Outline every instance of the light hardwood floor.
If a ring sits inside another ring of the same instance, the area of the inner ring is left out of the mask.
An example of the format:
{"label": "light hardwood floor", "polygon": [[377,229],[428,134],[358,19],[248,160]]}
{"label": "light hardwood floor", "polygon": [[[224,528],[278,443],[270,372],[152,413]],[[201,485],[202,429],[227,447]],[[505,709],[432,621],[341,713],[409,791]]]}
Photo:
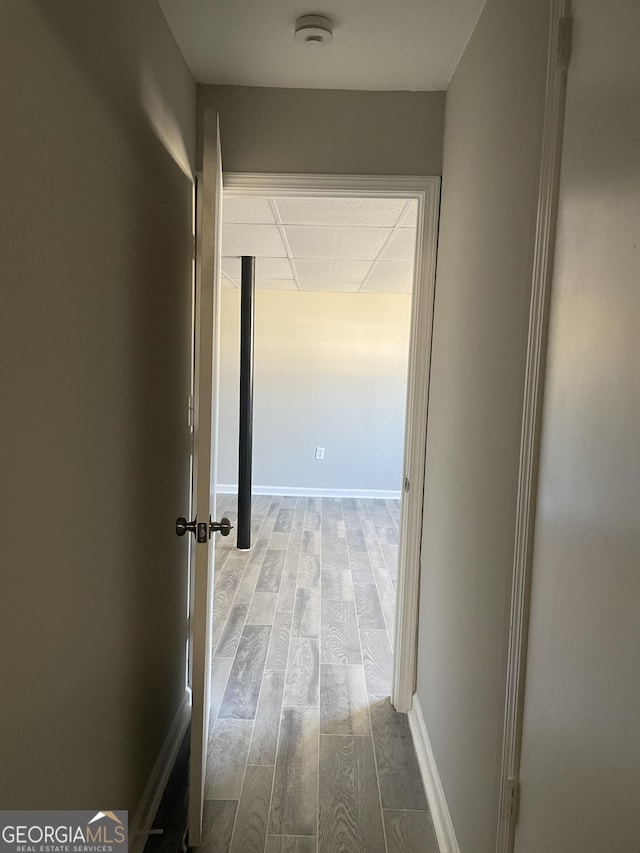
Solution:
{"label": "light hardwood floor", "polygon": [[[234,531],[228,538],[216,537],[216,549],[211,724],[205,796],[205,827],[202,851],[216,853],[438,853],[406,716],[396,713],[389,702],[400,501],[260,496],[253,499],[252,551],[236,551]],[[236,521],[235,498],[219,496],[217,515]]]}

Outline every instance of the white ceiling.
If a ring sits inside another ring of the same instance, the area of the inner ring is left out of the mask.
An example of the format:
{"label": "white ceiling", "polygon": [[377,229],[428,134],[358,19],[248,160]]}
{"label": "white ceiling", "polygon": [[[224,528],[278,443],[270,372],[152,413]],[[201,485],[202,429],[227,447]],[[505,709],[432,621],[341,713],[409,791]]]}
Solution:
{"label": "white ceiling", "polygon": [[415,200],[387,199],[273,198],[226,196],[223,205],[222,279],[224,287],[238,287],[240,282],[240,255],[256,256],[256,288],[264,290],[294,290],[324,292],[411,293],[412,284],[417,208]]}
{"label": "white ceiling", "polygon": [[[319,5],[299,0],[158,0],[187,63],[198,82],[240,85],[309,88],[423,91],[445,90],[486,0],[325,0]],[[323,47],[309,47],[294,41],[295,19],[304,14],[325,14],[334,20],[333,42]]]}

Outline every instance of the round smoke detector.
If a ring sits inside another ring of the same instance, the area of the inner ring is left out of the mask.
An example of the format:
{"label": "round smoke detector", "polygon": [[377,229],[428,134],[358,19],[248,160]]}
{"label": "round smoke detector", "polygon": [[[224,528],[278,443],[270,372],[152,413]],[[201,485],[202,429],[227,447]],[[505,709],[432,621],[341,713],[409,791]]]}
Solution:
{"label": "round smoke detector", "polygon": [[301,43],[311,46],[319,46],[327,44],[331,42],[333,37],[333,23],[331,19],[324,16],[316,15],[305,15],[297,19],[295,25],[295,39]]}

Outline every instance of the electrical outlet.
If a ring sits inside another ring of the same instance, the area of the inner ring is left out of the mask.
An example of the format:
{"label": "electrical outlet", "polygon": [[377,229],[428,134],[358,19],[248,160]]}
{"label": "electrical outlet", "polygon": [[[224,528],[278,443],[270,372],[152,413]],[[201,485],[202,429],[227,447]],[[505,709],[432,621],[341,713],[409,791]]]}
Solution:
{"label": "electrical outlet", "polygon": [[315,450],[315,459],[318,460],[322,460],[324,459],[325,449],[324,447],[316,447]]}

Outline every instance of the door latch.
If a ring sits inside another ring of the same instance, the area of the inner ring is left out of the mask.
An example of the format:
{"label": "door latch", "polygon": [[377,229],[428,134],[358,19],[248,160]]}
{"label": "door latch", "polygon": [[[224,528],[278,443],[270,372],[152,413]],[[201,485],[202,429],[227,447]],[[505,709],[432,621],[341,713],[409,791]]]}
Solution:
{"label": "door latch", "polygon": [[198,522],[195,519],[189,523],[183,516],[176,519],[175,531],[178,536],[183,536],[188,532],[193,533],[198,543],[203,544],[207,542],[211,535],[215,532],[219,532],[223,536],[228,536],[233,527],[227,517],[223,517],[219,522],[213,522],[210,518],[209,522]]}

